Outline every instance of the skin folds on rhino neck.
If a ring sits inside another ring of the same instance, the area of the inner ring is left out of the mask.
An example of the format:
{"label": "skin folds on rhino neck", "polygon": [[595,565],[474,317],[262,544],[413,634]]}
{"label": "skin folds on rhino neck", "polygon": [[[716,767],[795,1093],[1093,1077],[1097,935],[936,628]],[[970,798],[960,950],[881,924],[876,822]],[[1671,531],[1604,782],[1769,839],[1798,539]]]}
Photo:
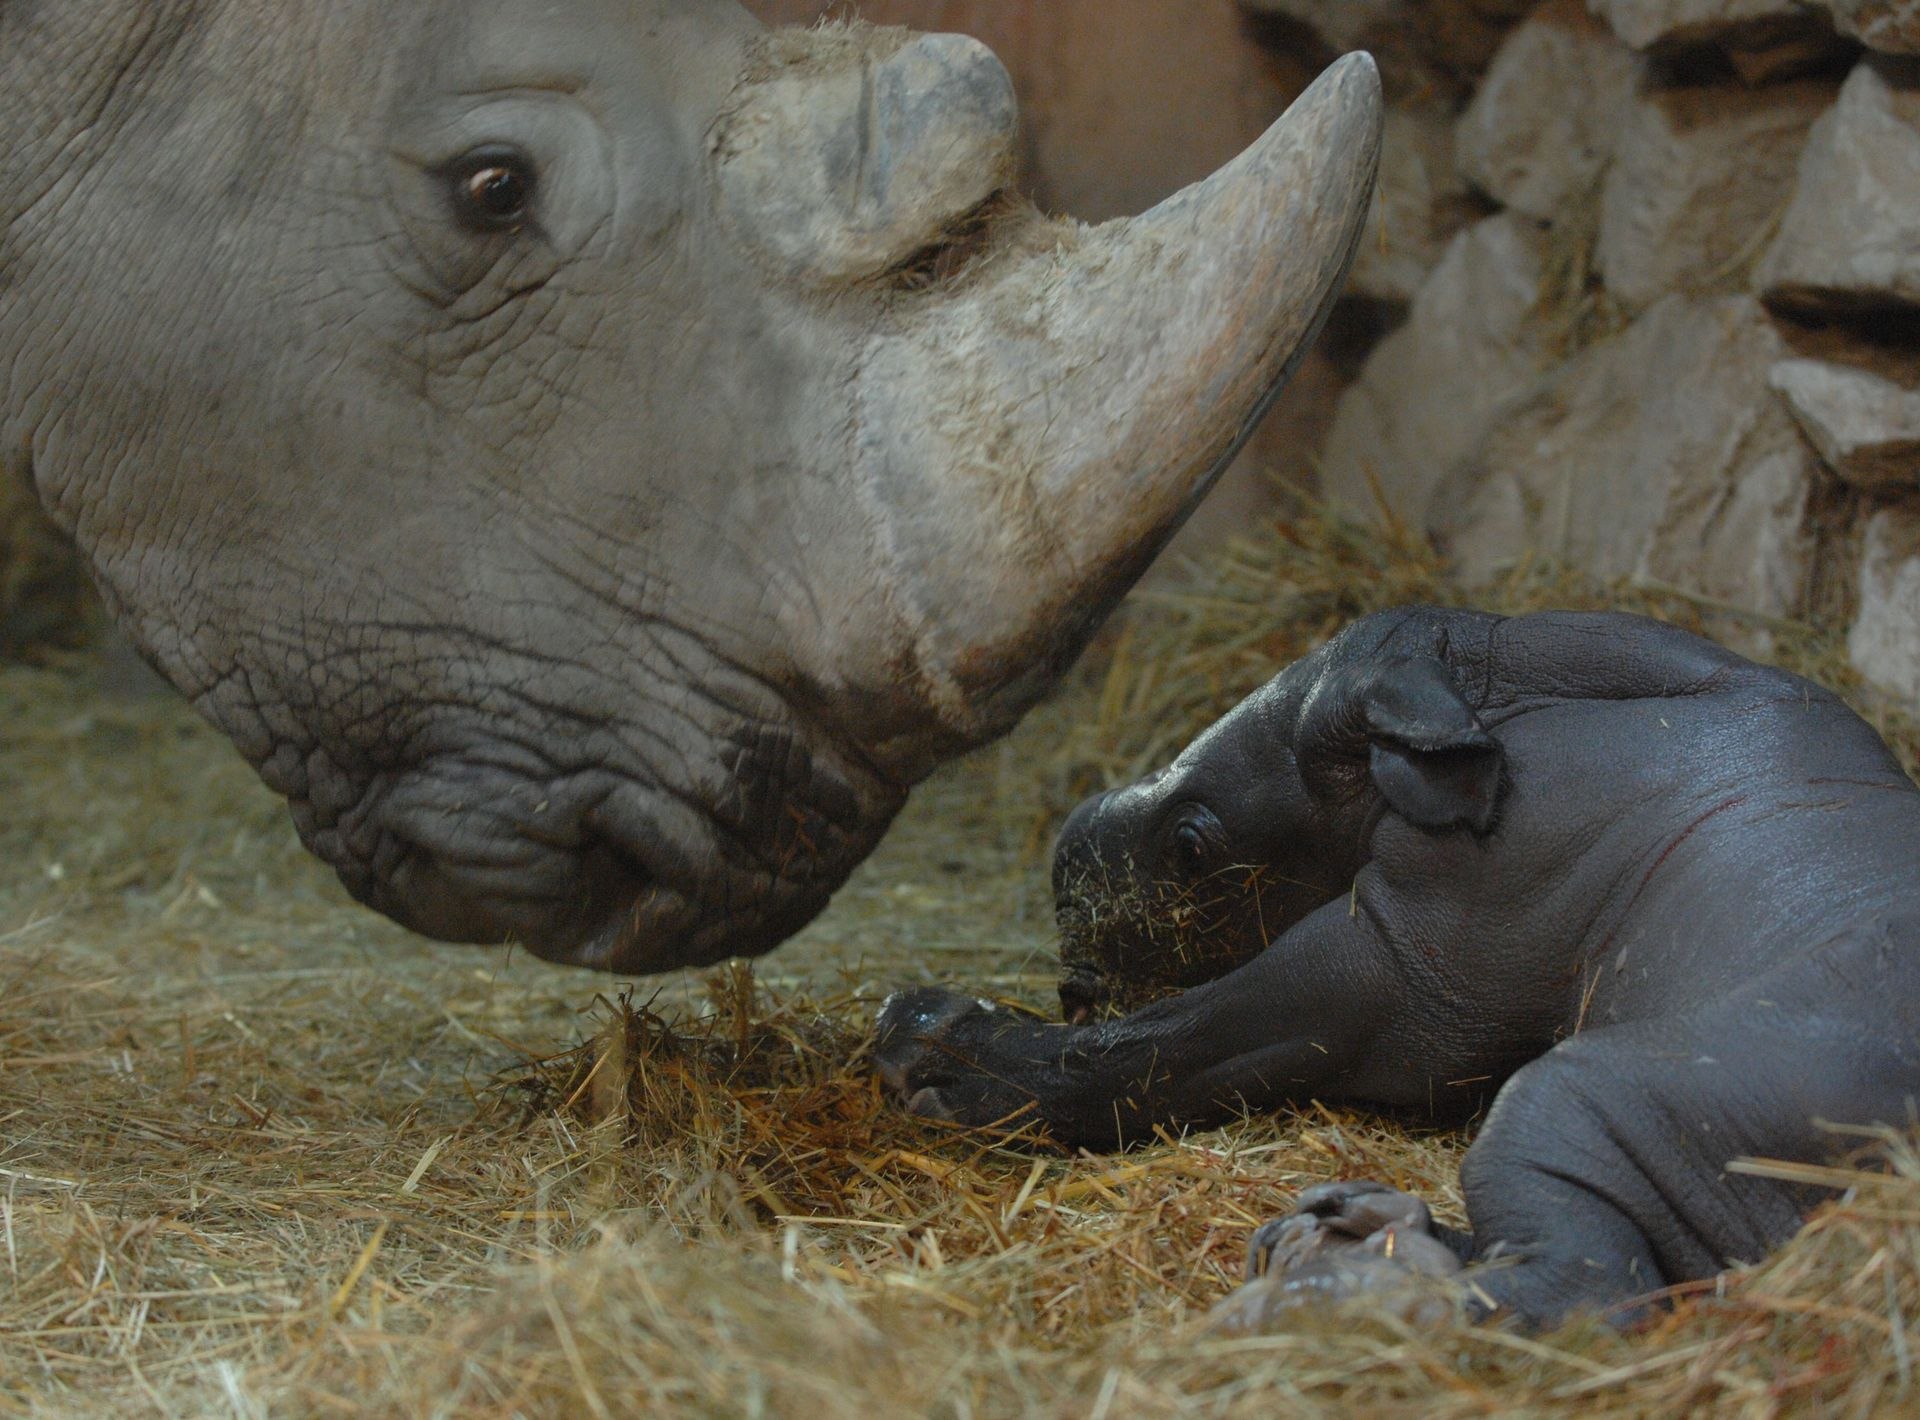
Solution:
{"label": "skin folds on rhino neck", "polygon": [[642,972],[768,949],[815,914],[885,829],[909,787],[944,759],[1007,728],[1055,677],[1205,489],[1311,337],[1338,287],[1366,211],[1378,141],[1378,82],[1364,58],[1338,65],[1247,156],[1152,214],[1094,230],[1046,221],[1003,199],[1016,123],[1004,71],[972,41],[841,28],[767,39],[731,0],[402,0],[205,1],[169,46],[139,45],[138,83],[102,82],[117,118],[77,145],[41,145],[55,97],[88,90],[99,53],[64,48],[71,8],[0,0],[0,40],[68,71],[0,96],[1,251],[0,450],[23,459],[137,641],[290,799],[303,837],[365,902],[438,937],[521,942],[557,960]]}

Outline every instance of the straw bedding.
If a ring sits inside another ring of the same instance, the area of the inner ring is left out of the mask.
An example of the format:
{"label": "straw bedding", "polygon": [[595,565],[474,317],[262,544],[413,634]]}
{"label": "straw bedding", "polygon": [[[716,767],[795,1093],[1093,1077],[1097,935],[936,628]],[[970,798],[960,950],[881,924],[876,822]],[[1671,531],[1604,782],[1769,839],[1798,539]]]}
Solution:
{"label": "straw bedding", "polygon": [[[1236,1277],[1247,1232],[1309,1182],[1362,1173],[1421,1191],[1457,1222],[1456,1165],[1468,1139],[1323,1107],[1173,1139],[1118,1157],[1076,1157],[900,1118],[857,1060],[875,1002],[892,985],[945,979],[1043,1006],[1053,975],[1047,836],[1079,793],[1158,762],[1249,687],[1360,611],[1415,598],[1460,599],[1428,551],[1404,535],[1368,536],[1306,510],[1210,564],[1186,587],[1137,601],[1064,693],[1011,739],[940,776],[819,925],[752,971],[633,985],[546,967],[519,954],[427,946],[352,906],[298,850],[277,806],[215,738],[169,700],[109,694],[89,658],[0,672],[0,794],[0,1414],[28,1414],[873,1415],[1913,1413],[1911,1318],[1920,1316],[1920,1152],[1902,1135],[1861,1140],[1861,1165],[1830,1176],[1845,1191],[1782,1256],[1676,1299],[1672,1312],[1633,1336],[1580,1327],[1542,1339],[1333,1314],[1276,1337],[1224,1341],[1196,1324]],[[1476,599],[1499,606],[1629,604],[1698,625],[1714,610],[1640,589],[1592,589],[1529,570]],[[1832,638],[1810,627],[1720,623],[1851,692]],[[1912,726],[1880,716],[1911,766]]]}

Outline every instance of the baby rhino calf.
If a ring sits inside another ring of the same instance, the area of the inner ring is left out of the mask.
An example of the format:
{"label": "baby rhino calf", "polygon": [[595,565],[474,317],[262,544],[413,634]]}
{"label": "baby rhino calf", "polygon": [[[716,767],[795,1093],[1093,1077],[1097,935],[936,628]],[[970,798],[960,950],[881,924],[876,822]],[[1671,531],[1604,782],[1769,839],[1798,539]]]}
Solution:
{"label": "baby rhino calf", "polygon": [[1472,1233],[1435,1230],[1419,1201],[1364,1183],[1310,1189],[1298,1212],[1255,1235],[1255,1268],[1300,1266],[1299,1288],[1314,1295],[1469,1262],[1477,1303],[1546,1326],[1579,1309],[1619,1314],[1635,1297],[1761,1255],[1795,1231],[1812,1199],[1804,1190],[1727,1168],[1743,1155],[1812,1160],[1838,1147],[1832,1125],[1907,1124],[1920,1091],[1920,795],[1876,734],[1828,691],[1651,620],[1600,614],[1497,615],[1421,608],[1371,615],[1272,680],[1157,774],[1081,806],[1064,829],[1055,865],[1069,1024],[1030,1021],[945,990],[902,992],[883,1010],[876,1056],[882,1075],[914,1111],[971,1124],[1037,1120],[1064,1142],[1112,1146],[1169,1126],[1315,1097],[1460,1118],[1498,1090],[1462,1173]]}

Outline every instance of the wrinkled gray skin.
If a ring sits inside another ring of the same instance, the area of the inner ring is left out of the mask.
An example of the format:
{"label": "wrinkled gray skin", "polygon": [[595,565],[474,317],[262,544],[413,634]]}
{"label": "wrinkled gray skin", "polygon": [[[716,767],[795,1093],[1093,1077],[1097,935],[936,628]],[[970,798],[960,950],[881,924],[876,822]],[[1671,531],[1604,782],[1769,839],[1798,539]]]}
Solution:
{"label": "wrinkled gray skin", "polygon": [[288,799],[302,839],[369,905],[440,938],[523,944],[554,960],[641,972],[766,950],[812,917],[885,829],[911,786],[949,756],[1001,733],[1043,692],[1191,508],[1283,380],[1335,295],[1365,215],[1379,139],[1378,77],[1363,56],[1340,64],[1244,159],[1142,219],[1093,230],[1049,221],[1005,198],[1018,141],[1006,72],[972,40],[861,29],[770,35],[731,0],[0,0],[0,476],[27,479],[85,555],[114,614],[144,652]]}
{"label": "wrinkled gray skin", "polygon": [[[883,1012],[878,1058],[883,1074],[917,1111],[974,1124],[1036,1118],[1061,1140],[1112,1147],[1167,1125],[1319,1097],[1457,1119],[1498,1091],[1462,1173],[1472,1235],[1437,1233],[1415,1200],[1383,1201],[1374,1185],[1337,1185],[1255,1238],[1254,1261],[1308,1259],[1295,1288],[1269,1281],[1243,1312],[1382,1283],[1397,1235],[1436,1236],[1475,1269],[1475,1295],[1536,1326],[1585,1308],[1622,1315],[1633,1297],[1761,1256],[1796,1230],[1809,1199],[1802,1190],[1726,1170],[1740,1156],[1819,1159],[1837,1146],[1827,1124],[1905,1123],[1920,1084],[1920,796],[1873,730],[1824,689],[1653,621],[1620,615],[1546,614],[1514,618],[1419,608],[1368,617],[1252,695],[1160,775],[1080,809],[1062,840],[1064,917],[1102,915],[1070,894],[1122,875],[1086,871],[1097,860],[1194,881],[1257,858],[1273,877],[1341,886],[1318,903],[1268,894],[1266,930],[1215,951],[1226,973],[1120,1020],[1076,1027],[1020,1019],[948,992],[906,992]],[[1137,961],[1138,941],[1088,955],[1072,991],[1110,991],[1093,964]],[[1180,830],[1197,819],[1207,826],[1195,847]]]}

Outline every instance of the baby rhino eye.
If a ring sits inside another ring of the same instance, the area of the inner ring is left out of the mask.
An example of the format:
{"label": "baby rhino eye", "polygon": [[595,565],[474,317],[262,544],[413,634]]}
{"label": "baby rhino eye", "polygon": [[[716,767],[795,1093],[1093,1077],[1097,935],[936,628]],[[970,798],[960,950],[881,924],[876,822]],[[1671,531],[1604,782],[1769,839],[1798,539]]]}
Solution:
{"label": "baby rhino eye", "polygon": [[474,231],[490,233],[513,231],[530,219],[538,179],[531,161],[519,150],[498,144],[474,149],[457,160],[447,172],[455,215],[464,226]]}
{"label": "baby rhino eye", "polygon": [[1203,808],[1184,815],[1175,823],[1169,838],[1169,845],[1176,860],[1186,868],[1196,868],[1202,865],[1209,852],[1213,838],[1218,832],[1218,822],[1212,814]]}

